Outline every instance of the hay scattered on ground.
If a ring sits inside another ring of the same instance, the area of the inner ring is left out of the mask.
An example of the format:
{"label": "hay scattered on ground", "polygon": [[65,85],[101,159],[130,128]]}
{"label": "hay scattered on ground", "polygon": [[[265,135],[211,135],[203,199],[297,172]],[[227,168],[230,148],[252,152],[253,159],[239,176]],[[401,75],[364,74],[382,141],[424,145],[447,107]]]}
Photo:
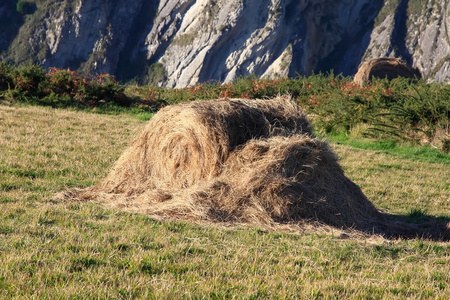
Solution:
{"label": "hay scattered on ground", "polygon": [[409,78],[413,79],[415,78],[420,79],[421,75],[418,70],[409,66],[402,60],[398,58],[391,58],[385,57],[383,58],[376,58],[362,64],[359,68],[357,72],[354,77],[354,82],[360,86],[362,86],[365,84],[370,83],[373,77],[380,78],[386,78],[386,77],[390,80],[399,77]]}
{"label": "hay scattered on ground", "polygon": [[124,209],[164,219],[184,219],[196,221],[246,223],[272,227],[277,225],[300,224],[306,221],[317,222],[341,228],[352,228],[375,233],[386,233],[390,226],[386,224],[387,217],[378,211],[353,182],[347,178],[327,143],[314,137],[306,117],[294,102],[289,99],[280,97],[272,100],[259,100],[225,99],[191,102],[167,107],[158,112],[120,158],[108,176],[96,186],[85,190],[66,193],[69,198],[98,201],[110,207]]}

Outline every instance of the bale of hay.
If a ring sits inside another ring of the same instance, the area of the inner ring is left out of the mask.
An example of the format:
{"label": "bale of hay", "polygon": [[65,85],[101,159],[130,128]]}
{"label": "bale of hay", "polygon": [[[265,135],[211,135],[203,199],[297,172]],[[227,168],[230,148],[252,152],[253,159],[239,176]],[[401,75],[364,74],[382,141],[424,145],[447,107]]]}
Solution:
{"label": "bale of hay", "polygon": [[289,99],[280,97],[272,100],[262,100],[224,99],[192,102],[167,107],[158,112],[120,158],[106,179],[95,186],[71,196],[81,199],[100,201],[108,206],[170,219],[182,218],[215,222],[233,222],[271,225],[301,222],[305,220],[314,220],[339,227],[373,228],[384,216],[370,203],[358,187],[345,176],[336,157],[325,142],[314,137],[306,117],[294,102]]}
{"label": "bale of hay", "polygon": [[202,101],[186,103],[167,107],[158,112],[147,125],[143,132],[132,144],[117,163],[113,171],[103,184],[103,188],[108,188],[115,193],[137,193],[156,188],[186,188],[205,180],[211,180],[219,175],[225,162],[232,151],[252,139],[265,138],[275,135],[313,134],[306,117],[298,108],[295,103],[280,98],[272,101],[258,100],[230,100]]}
{"label": "bale of hay", "polygon": [[415,78],[420,79],[421,75],[418,70],[409,66],[402,60],[398,58],[392,58],[384,57],[382,58],[376,58],[362,64],[359,68],[357,72],[354,77],[354,82],[360,86],[362,86],[365,84],[370,83],[373,77],[380,78],[386,78],[386,77],[390,80],[399,77],[409,78],[413,79]]}

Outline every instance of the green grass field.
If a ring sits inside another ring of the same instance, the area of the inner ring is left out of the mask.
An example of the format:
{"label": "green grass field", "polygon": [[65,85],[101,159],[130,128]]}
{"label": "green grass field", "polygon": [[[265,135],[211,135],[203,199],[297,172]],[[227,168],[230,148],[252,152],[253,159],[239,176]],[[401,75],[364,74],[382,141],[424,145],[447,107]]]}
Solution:
{"label": "green grass field", "polygon": [[[450,243],[418,239],[404,240],[388,240],[378,236],[348,235],[339,230],[312,228],[276,231],[261,228],[156,221],[142,215],[107,209],[96,203],[54,200],[57,193],[69,188],[89,186],[104,178],[131,138],[144,126],[145,122],[130,114],[101,115],[84,112],[34,107],[0,106],[0,299],[7,299],[234,299],[450,299]],[[360,186],[365,194],[380,209],[419,222],[423,219],[450,219],[449,156],[412,148],[382,147],[378,144],[358,143],[334,138],[331,143],[348,177]]]}

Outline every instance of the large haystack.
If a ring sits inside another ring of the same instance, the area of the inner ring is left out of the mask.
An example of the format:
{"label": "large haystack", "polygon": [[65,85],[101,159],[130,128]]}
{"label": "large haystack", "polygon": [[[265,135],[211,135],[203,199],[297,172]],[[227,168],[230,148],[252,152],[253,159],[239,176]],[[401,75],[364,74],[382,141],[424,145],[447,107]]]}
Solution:
{"label": "large haystack", "polygon": [[421,75],[419,71],[409,66],[402,60],[398,58],[391,58],[385,57],[383,58],[376,58],[362,64],[359,68],[357,72],[354,77],[354,82],[360,86],[362,86],[365,84],[370,83],[373,77],[380,78],[386,78],[386,77],[390,80],[399,77],[409,78],[413,79],[415,78],[420,79]]}
{"label": "large haystack", "polygon": [[249,223],[270,225],[276,223],[293,223],[306,220],[315,220],[336,226],[364,228],[368,229],[378,223],[382,216],[356,185],[347,178],[326,142],[314,138],[306,118],[295,103],[285,97],[271,100],[257,100],[225,99],[193,102],[167,107],[158,112],[120,158],[107,178],[95,187],[79,192],[77,198],[97,200],[111,206],[165,218],[180,218],[211,221]]}

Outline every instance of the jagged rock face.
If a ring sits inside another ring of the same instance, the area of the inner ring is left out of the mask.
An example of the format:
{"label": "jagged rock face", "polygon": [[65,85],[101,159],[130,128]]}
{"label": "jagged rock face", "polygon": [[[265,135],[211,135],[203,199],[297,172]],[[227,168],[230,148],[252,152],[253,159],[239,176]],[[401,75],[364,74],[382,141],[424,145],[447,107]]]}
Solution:
{"label": "jagged rock face", "polygon": [[72,65],[76,66],[88,62],[88,70],[94,72],[114,72],[118,62],[120,52],[124,47],[124,40],[120,38],[127,34],[132,24],[128,16],[136,14],[140,7],[142,1],[129,1],[123,0],[117,1],[81,0],[73,7],[67,6],[62,9],[55,7],[45,16],[41,35],[49,48],[49,54],[44,61],[44,66],[59,66]]}
{"label": "jagged rock face", "polygon": [[124,48],[126,40],[122,38],[128,34],[132,25],[132,20],[129,16],[136,15],[141,6],[141,1],[131,1],[123,0],[113,1],[91,0],[76,1],[66,2],[64,6],[59,6],[55,3],[42,20],[41,26],[37,27],[32,37],[36,38],[35,43],[42,43],[43,39],[48,49],[48,55],[42,60],[43,66],[67,66],[77,68],[84,66],[88,72],[97,72],[114,73],[118,63],[120,51]]}
{"label": "jagged rock face", "polygon": [[[228,82],[241,75],[254,74],[261,76],[285,76],[299,74],[310,74],[316,70],[318,63],[332,53],[335,46],[345,39],[353,39],[367,29],[371,20],[376,16],[373,12],[377,5],[376,1],[362,0],[353,0],[334,2],[330,1],[264,0],[257,1],[229,0],[207,1],[179,0],[177,1],[161,1],[154,27],[146,39],[148,58],[158,57],[159,61],[166,66],[168,74],[168,86],[181,87],[212,79]],[[351,62],[357,67],[359,60]],[[353,24],[360,24],[359,29]]]}
{"label": "jagged rock face", "polygon": [[66,0],[60,1],[43,0],[36,1],[37,9],[31,16],[23,16],[27,21],[20,29],[15,40],[8,51],[2,55],[7,59],[11,59],[16,63],[28,62],[30,58],[46,67],[58,67],[84,70],[87,73],[115,73],[121,52],[124,48],[133,25],[134,16],[138,15],[142,5],[142,0],[129,1],[125,0]]}
{"label": "jagged rock face", "polygon": [[[316,0],[163,0],[156,1],[96,0],[41,0],[36,2],[37,9],[33,14],[14,24],[21,27],[16,32],[16,38],[12,40],[13,30],[4,39],[0,33],[0,58],[20,63],[31,59],[46,66],[77,69],[85,73],[106,72],[116,74],[122,79],[145,75],[149,67],[157,62],[165,68],[166,81],[160,83],[172,87],[183,87],[210,80],[229,82],[238,76],[252,74],[271,77],[304,75],[334,69],[334,73],[353,75],[361,62],[377,57],[389,56],[402,57],[411,65],[418,68],[426,79],[444,81],[450,80],[450,35],[448,31],[450,20],[450,4],[448,0],[346,0],[342,1]],[[0,16],[13,16],[12,5],[0,5]]]}

